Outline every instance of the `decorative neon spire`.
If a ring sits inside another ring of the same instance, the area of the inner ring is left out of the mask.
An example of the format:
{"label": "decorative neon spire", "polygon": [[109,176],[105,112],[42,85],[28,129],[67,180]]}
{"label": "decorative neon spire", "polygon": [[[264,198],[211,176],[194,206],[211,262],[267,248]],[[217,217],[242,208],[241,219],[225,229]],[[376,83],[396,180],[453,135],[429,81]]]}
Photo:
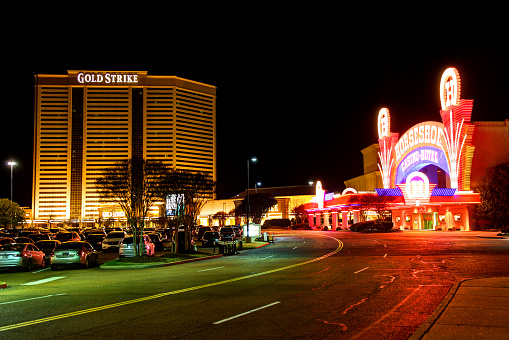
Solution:
{"label": "decorative neon spire", "polygon": [[390,181],[391,171],[394,160],[392,156],[393,147],[387,148],[386,145],[386,138],[383,141],[383,150],[378,153],[380,160],[380,164],[377,164],[379,169],[381,173],[384,189],[389,189],[391,184]]}
{"label": "decorative neon spire", "polygon": [[460,144],[460,138],[464,120],[463,118],[461,122],[456,124],[456,132],[453,128],[454,126],[452,116],[452,109],[450,112],[450,134],[447,128],[444,129],[445,133],[444,138],[447,150],[444,150],[442,146],[443,151],[447,154],[449,162],[449,171],[451,183],[451,188],[455,188],[458,189],[459,169],[459,165],[461,157],[463,146],[467,136],[465,135],[463,139]]}

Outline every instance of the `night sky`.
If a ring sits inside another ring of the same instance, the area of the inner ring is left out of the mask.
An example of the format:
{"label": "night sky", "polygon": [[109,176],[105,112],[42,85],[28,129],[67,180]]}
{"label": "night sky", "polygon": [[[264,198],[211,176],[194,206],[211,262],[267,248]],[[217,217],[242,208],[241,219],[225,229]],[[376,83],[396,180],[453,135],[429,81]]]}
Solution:
{"label": "night sky", "polygon": [[377,141],[377,117],[379,109],[387,106],[391,115],[391,131],[402,134],[416,123],[427,121],[440,121],[439,82],[446,67],[457,67],[462,83],[461,99],[474,99],[472,121],[501,121],[509,118],[505,100],[508,96],[509,56],[505,50],[507,29],[479,25],[477,19],[462,23],[454,38],[448,39],[444,25],[429,20],[415,21],[410,17],[404,21],[390,20],[390,28],[374,17],[361,19],[373,24],[359,28],[359,20],[332,15],[328,18],[288,13],[288,19],[270,15],[260,16],[265,10],[258,9],[255,13],[227,18],[211,17],[204,23],[194,17],[157,19],[141,20],[137,16],[133,27],[121,20],[99,20],[110,16],[95,15],[87,20],[70,12],[65,16],[44,16],[36,10],[19,18],[18,24],[29,29],[11,31],[3,39],[5,57],[2,73],[3,130],[1,134],[0,161],[6,164],[0,168],[0,197],[10,198],[10,168],[6,163],[11,159],[18,163],[14,169],[14,200],[24,206],[31,206],[33,135],[33,74],[67,74],[67,70],[148,71],[148,75],[173,75],[217,86],[217,104],[218,198],[230,197],[246,189],[246,160],[255,155],[259,161],[251,166],[251,186],[258,180],[264,187],[300,185],[320,179],[326,191],[339,191],[344,188],[344,181],[362,174],[362,149]]}

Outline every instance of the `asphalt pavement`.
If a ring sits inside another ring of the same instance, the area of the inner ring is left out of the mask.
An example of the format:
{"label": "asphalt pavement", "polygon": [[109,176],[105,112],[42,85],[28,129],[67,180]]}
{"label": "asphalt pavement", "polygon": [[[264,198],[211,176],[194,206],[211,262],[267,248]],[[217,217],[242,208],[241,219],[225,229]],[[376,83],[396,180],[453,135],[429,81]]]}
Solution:
{"label": "asphalt pavement", "polygon": [[[441,304],[429,318],[409,339],[415,340],[420,339],[426,340],[439,339],[509,339],[509,277],[494,277],[488,278],[463,280],[455,284]],[[497,233],[483,233],[475,236],[486,238],[505,238],[497,236]]]}

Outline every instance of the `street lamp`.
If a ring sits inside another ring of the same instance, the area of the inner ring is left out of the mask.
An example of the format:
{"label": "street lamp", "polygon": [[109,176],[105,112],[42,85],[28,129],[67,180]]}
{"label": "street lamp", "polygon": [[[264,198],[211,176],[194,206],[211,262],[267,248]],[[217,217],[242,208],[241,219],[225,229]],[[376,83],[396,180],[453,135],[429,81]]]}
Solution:
{"label": "street lamp", "polygon": [[12,217],[13,212],[12,210],[13,192],[13,166],[17,164],[16,163],[12,161],[10,161],[7,163],[11,168],[11,177],[10,194],[10,203],[11,221],[11,230],[12,228],[12,221],[13,215]]}
{"label": "street lamp", "polygon": [[250,242],[249,231],[249,212],[250,208],[249,199],[249,191],[250,183],[249,174],[250,162],[256,163],[257,159],[256,157],[252,157],[252,158],[247,160],[247,195],[246,214],[247,218],[246,227],[246,242],[248,243]]}
{"label": "street lamp", "polygon": [[261,186],[263,184],[260,182],[256,182],[255,185],[255,193],[257,193],[257,188]]}

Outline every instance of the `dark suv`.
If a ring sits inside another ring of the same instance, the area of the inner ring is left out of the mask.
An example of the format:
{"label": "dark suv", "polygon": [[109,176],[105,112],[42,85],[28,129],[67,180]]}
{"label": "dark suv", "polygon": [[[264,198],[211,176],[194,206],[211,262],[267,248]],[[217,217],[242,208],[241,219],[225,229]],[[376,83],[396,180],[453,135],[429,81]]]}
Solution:
{"label": "dark suv", "polygon": [[234,229],[231,227],[222,227],[220,230],[220,237],[222,241],[232,241],[236,239],[236,237]]}

